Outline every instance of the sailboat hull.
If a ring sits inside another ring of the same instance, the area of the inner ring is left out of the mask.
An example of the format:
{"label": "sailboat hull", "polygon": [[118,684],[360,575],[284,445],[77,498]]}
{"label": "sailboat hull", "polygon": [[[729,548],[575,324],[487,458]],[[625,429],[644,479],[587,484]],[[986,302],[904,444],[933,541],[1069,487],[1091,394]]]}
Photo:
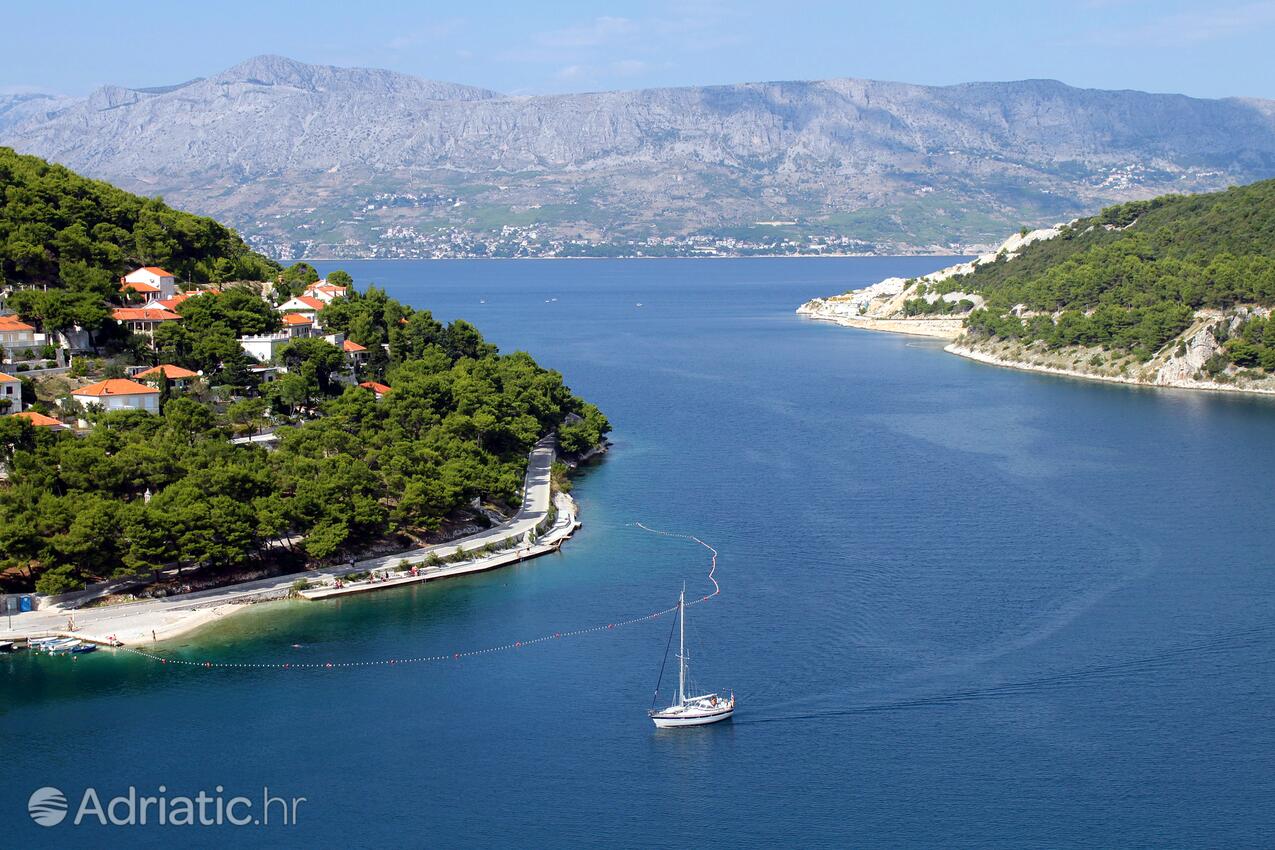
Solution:
{"label": "sailboat hull", "polygon": [[650,712],[650,719],[658,729],[672,729],[678,726],[705,726],[711,723],[720,723],[724,720],[729,720],[734,713],[734,700],[723,705],[711,707],[687,706],[673,706],[663,710]]}
{"label": "sailboat hull", "polygon": [[650,715],[656,728],[672,728],[707,725],[723,721],[733,717],[733,707],[712,713],[680,712],[675,714],[663,712]]}

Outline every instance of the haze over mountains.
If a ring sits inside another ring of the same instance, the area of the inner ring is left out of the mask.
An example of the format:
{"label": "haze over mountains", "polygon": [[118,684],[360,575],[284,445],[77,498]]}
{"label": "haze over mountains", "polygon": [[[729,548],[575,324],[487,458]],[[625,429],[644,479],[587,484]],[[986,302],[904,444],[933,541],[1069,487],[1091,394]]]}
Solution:
{"label": "haze over mountains", "polygon": [[934,251],[999,241],[1008,230],[1070,218],[1112,202],[1170,192],[1202,191],[1275,176],[1275,100],[1211,100],[1129,91],[1083,90],[1044,80],[937,87],[848,79],[518,97],[379,70],[334,68],[263,55],[209,78],[144,91],[107,86],[84,98],[0,95],[0,143],[233,224],[257,247],[281,257],[704,252],[721,239],[720,251],[775,250]]}

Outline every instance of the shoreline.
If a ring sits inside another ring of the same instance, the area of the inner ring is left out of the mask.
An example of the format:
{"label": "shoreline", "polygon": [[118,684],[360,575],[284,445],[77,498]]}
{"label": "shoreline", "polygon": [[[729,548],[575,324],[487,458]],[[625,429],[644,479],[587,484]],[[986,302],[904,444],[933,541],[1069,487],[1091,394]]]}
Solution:
{"label": "shoreline", "polygon": [[[0,629],[0,639],[22,643],[34,637],[60,635],[98,644],[130,646],[150,645],[182,636],[254,604],[292,598],[296,583],[334,582],[353,572],[378,572],[386,575],[417,564],[418,575],[409,577],[412,582],[463,575],[502,567],[554,551],[580,527],[578,506],[568,494],[552,492],[550,470],[557,456],[555,441],[542,438],[529,455],[522,508],[505,523],[455,540],[325,568],[317,568],[160,599],[137,600],[93,608],[42,608],[16,615],[8,628]],[[429,559],[454,557],[460,550],[477,553],[489,546],[505,545],[520,538],[526,541],[524,551],[507,548],[484,552],[474,559],[422,569]],[[351,592],[383,589],[411,582],[390,580],[351,585]],[[544,533],[545,537],[530,543],[531,535]]]}
{"label": "shoreline", "polygon": [[1057,367],[1037,365],[1000,357],[958,344],[954,342],[944,347],[945,352],[986,365],[1018,370],[1086,380],[1152,389],[1175,389],[1225,393],[1254,396],[1275,397],[1275,390],[1259,388],[1246,388],[1212,382],[1180,381],[1156,383],[1120,376],[1102,375]]}
{"label": "shoreline", "polygon": [[284,260],[272,258],[279,262],[331,263],[352,262],[417,262],[440,261],[495,261],[504,262],[530,260],[542,261],[569,260],[694,260],[801,259],[887,258],[908,257],[957,257],[970,255],[962,252],[943,252],[939,253],[845,253],[789,254],[717,255],[693,255],[668,257],[627,255],[608,257],[579,256],[575,257],[546,257],[542,256],[516,257],[395,257],[390,258],[368,257],[349,258],[307,257]]}
{"label": "shoreline", "polygon": [[[920,320],[898,319],[881,319],[835,315],[823,315],[813,312],[804,312],[799,308],[797,313],[805,318],[840,326],[872,331],[939,339],[954,340],[960,336],[960,320],[944,319],[924,319]],[[954,331],[950,326],[954,321],[957,327]],[[927,326],[921,323],[932,323]]]}
{"label": "shoreline", "polygon": [[[963,319],[882,319],[822,313],[803,304],[795,312],[803,318],[871,332],[890,333],[948,340],[944,352],[986,365],[1056,376],[1152,389],[1175,389],[1269,398],[1275,397],[1275,389],[1243,387],[1209,381],[1177,380],[1157,383],[1126,376],[1094,374],[1074,369],[1040,365],[1006,358],[980,351],[960,342],[964,334]],[[954,327],[939,326],[945,322]]]}
{"label": "shoreline", "polygon": [[[557,494],[560,520],[555,522],[543,542],[514,552],[495,552],[473,560],[423,571],[420,575],[377,582],[360,582],[337,589],[315,587],[293,593],[290,587],[248,593],[235,601],[182,607],[129,610],[130,606],[145,605],[140,602],[129,602],[98,609],[82,610],[109,612],[108,616],[97,618],[91,627],[68,629],[35,629],[21,635],[19,628],[5,633],[0,638],[17,641],[56,635],[108,647],[154,646],[192,633],[250,607],[301,598],[312,601],[390,589],[495,570],[554,552],[582,526],[577,504],[568,494]],[[306,575],[312,575],[314,580],[333,580],[339,576],[317,571],[287,575],[291,580],[303,580]],[[430,548],[430,552],[459,548],[471,537]],[[408,563],[425,558],[419,553],[391,559]],[[59,613],[73,616],[73,610]]]}

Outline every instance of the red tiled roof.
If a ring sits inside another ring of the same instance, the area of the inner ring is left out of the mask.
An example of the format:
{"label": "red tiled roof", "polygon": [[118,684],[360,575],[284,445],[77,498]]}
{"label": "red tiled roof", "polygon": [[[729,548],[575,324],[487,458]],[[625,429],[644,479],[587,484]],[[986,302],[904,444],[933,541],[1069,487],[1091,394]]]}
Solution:
{"label": "red tiled roof", "polygon": [[390,387],[382,383],[371,381],[366,381],[359,384],[359,387],[368,389],[379,395],[383,395],[391,391]]}
{"label": "red tiled roof", "polygon": [[110,395],[130,395],[159,394],[158,389],[127,379],[108,379],[73,391],[71,396],[81,396],[100,397]]}
{"label": "red tiled roof", "polygon": [[7,331],[34,331],[35,327],[22,321],[15,315],[0,316],[0,330]]}
{"label": "red tiled roof", "polygon": [[13,414],[14,418],[20,418],[28,420],[34,427],[40,427],[61,426],[63,423],[56,419],[34,411],[25,411]]}
{"label": "red tiled roof", "polygon": [[282,316],[282,323],[290,325],[308,325],[313,324],[312,320],[298,313],[287,313]]}
{"label": "red tiled roof", "polygon": [[180,315],[170,310],[157,308],[116,308],[112,314],[112,318],[117,321],[170,321],[183,319]]}
{"label": "red tiled roof", "polygon": [[0,383],[7,382],[19,382],[18,378],[2,373],[0,373]]}
{"label": "red tiled roof", "polygon": [[175,277],[172,273],[165,270],[159,267],[142,267],[142,268],[134,270],[133,274],[139,271],[146,271],[158,276],[165,277]]}
{"label": "red tiled roof", "polygon": [[178,380],[198,377],[198,373],[172,364],[162,364],[139,373],[134,377],[139,378],[144,378],[162,374],[167,378],[171,380]]}
{"label": "red tiled roof", "polygon": [[161,292],[160,288],[152,284],[143,282],[132,282],[121,280],[120,291],[127,291],[131,290],[148,294]]}
{"label": "red tiled roof", "polygon": [[305,304],[309,307],[316,310],[322,310],[326,305],[325,303],[318,299],[305,295],[297,296],[295,300]]}
{"label": "red tiled roof", "polygon": [[367,351],[366,347],[349,340],[344,340],[343,345],[343,351],[353,353]]}

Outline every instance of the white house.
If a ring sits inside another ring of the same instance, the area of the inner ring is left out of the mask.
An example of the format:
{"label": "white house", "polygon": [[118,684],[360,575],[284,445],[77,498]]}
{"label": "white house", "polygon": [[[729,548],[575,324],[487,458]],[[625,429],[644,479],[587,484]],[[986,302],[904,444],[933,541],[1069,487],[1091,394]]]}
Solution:
{"label": "white house", "polygon": [[351,365],[358,366],[362,365],[367,362],[368,355],[366,347],[347,339],[342,341],[341,347]]}
{"label": "white house", "polygon": [[308,295],[301,295],[290,299],[277,307],[278,312],[285,314],[291,313],[304,316],[317,324],[317,316],[327,304],[323,301]]}
{"label": "white house", "polygon": [[35,328],[19,319],[17,315],[2,315],[0,319],[0,348],[20,352],[37,346]]}
{"label": "white house", "polygon": [[309,284],[302,294],[326,303],[330,303],[334,300],[348,295],[348,287],[330,284],[325,279]]}
{"label": "white house", "polygon": [[21,383],[19,379],[6,374],[0,373],[0,407],[4,408],[0,413],[18,413],[23,411],[21,389]]}
{"label": "white house", "polygon": [[156,296],[160,299],[168,299],[177,294],[175,278],[173,274],[159,267],[145,267],[134,270],[120,279],[120,291],[133,291],[148,296]]}
{"label": "white house", "polygon": [[163,323],[181,321],[182,317],[178,314],[170,310],[159,308],[115,308],[112,313],[112,318],[116,321],[122,323],[133,333],[153,338],[154,331],[157,326]]}
{"label": "white house", "polygon": [[247,355],[263,363],[269,363],[275,360],[280,351],[291,342],[292,336],[286,332],[240,337],[239,342]]}
{"label": "white house", "polygon": [[86,407],[96,407],[108,411],[128,409],[144,410],[153,413],[158,413],[160,392],[157,388],[126,379],[108,379],[76,390],[71,393],[72,398]]}

